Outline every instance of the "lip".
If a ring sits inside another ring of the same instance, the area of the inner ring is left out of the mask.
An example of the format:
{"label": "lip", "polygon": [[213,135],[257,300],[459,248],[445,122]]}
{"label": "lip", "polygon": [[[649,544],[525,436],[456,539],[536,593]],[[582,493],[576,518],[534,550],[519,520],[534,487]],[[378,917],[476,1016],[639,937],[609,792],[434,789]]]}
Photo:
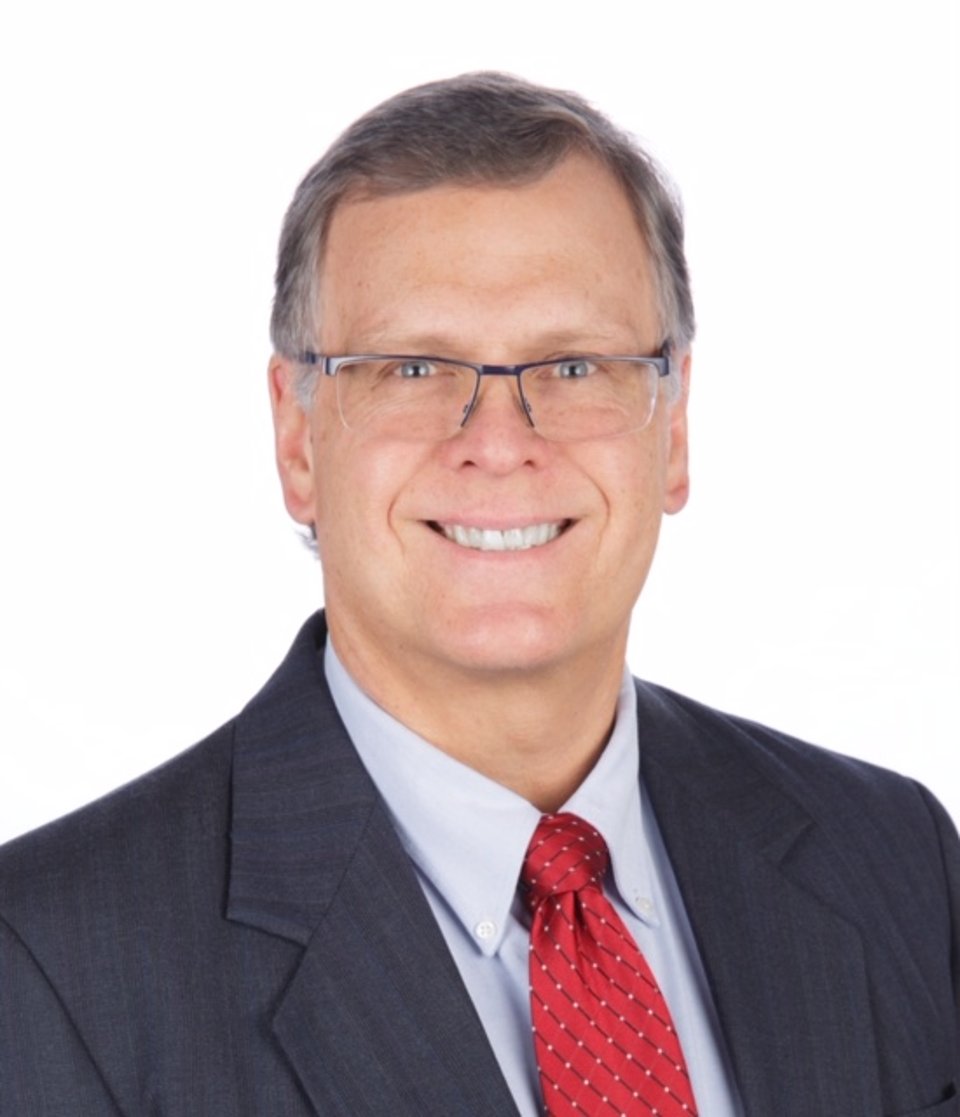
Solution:
{"label": "lip", "polygon": [[428,521],[428,526],[448,542],[462,550],[476,554],[521,554],[539,550],[557,539],[569,529],[573,521],[566,519],[537,519],[504,523],[501,519],[498,523],[454,520]]}

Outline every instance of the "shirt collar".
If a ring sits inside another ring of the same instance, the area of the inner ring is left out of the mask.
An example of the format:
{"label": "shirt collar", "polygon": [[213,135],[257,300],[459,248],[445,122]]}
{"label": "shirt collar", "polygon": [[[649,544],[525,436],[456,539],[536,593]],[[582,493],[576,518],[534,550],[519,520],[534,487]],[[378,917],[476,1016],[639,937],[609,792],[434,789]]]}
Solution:
{"label": "shirt collar", "polygon": [[[479,950],[490,957],[498,952],[510,917],[525,852],[540,818],[539,810],[522,797],[441,751],[394,719],[363,692],[342,665],[328,637],[323,664],[333,700],[362,761],[386,803],[401,840],[417,868],[447,904]],[[648,858],[642,830],[635,688],[625,669],[613,732],[597,763],[564,807],[594,825],[608,843],[614,882],[622,900],[642,921],[656,923],[644,898],[650,895]]]}

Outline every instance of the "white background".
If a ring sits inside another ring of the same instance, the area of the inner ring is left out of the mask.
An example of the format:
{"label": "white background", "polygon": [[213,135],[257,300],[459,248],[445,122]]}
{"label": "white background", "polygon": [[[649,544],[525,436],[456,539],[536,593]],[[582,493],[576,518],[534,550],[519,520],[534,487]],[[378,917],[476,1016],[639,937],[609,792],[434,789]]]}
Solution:
{"label": "white background", "polygon": [[320,602],[320,573],[286,521],[274,475],[265,381],[273,257],[281,216],[300,176],[351,118],[408,85],[474,68],[497,68],[578,90],[648,142],[682,184],[699,318],[692,401],[694,490],[688,510],[666,524],[659,559],[635,619],[630,660],[636,671],[711,703],[923,778],[960,818],[958,597],[957,108],[958,31],[953,0],[697,3],[692,0],[390,4],[88,2],[20,5],[0,30],[0,102],[4,107],[0,220],[2,575],[0,582],[0,838],[13,835],[80,804],[184,748],[238,710],[276,665],[303,618]]}

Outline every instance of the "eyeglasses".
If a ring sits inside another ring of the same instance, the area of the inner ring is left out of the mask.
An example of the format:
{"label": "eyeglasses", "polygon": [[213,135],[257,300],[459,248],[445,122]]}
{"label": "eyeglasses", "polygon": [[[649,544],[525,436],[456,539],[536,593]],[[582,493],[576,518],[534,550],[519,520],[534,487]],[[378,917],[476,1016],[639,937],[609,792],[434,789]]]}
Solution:
{"label": "eyeglasses", "polygon": [[336,377],[338,407],[343,424],[350,430],[372,429],[386,436],[409,440],[438,441],[451,437],[467,423],[479,400],[482,377],[505,376],[516,378],[519,407],[528,424],[549,441],[573,441],[616,436],[641,431],[650,423],[655,410],[660,380],[671,375],[670,343],[666,342],[657,356],[573,356],[515,365],[491,365],[420,355],[360,355],[330,356],[308,351],[298,356],[302,365],[318,367],[325,376]]}

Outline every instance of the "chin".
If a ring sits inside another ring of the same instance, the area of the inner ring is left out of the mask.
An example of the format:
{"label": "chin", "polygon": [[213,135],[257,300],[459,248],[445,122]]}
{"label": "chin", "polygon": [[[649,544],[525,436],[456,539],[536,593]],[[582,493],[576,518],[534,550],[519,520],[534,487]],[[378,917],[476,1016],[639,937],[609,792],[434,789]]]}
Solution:
{"label": "chin", "polygon": [[566,616],[558,616],[555,611],[499,606],[471,612],[454,622],[448,620],[441,633],[434,633],[433,641],[443,657],[467,671],[491,673],[535,671],[546,669],[576,654],[582,639],[578,627]]}

